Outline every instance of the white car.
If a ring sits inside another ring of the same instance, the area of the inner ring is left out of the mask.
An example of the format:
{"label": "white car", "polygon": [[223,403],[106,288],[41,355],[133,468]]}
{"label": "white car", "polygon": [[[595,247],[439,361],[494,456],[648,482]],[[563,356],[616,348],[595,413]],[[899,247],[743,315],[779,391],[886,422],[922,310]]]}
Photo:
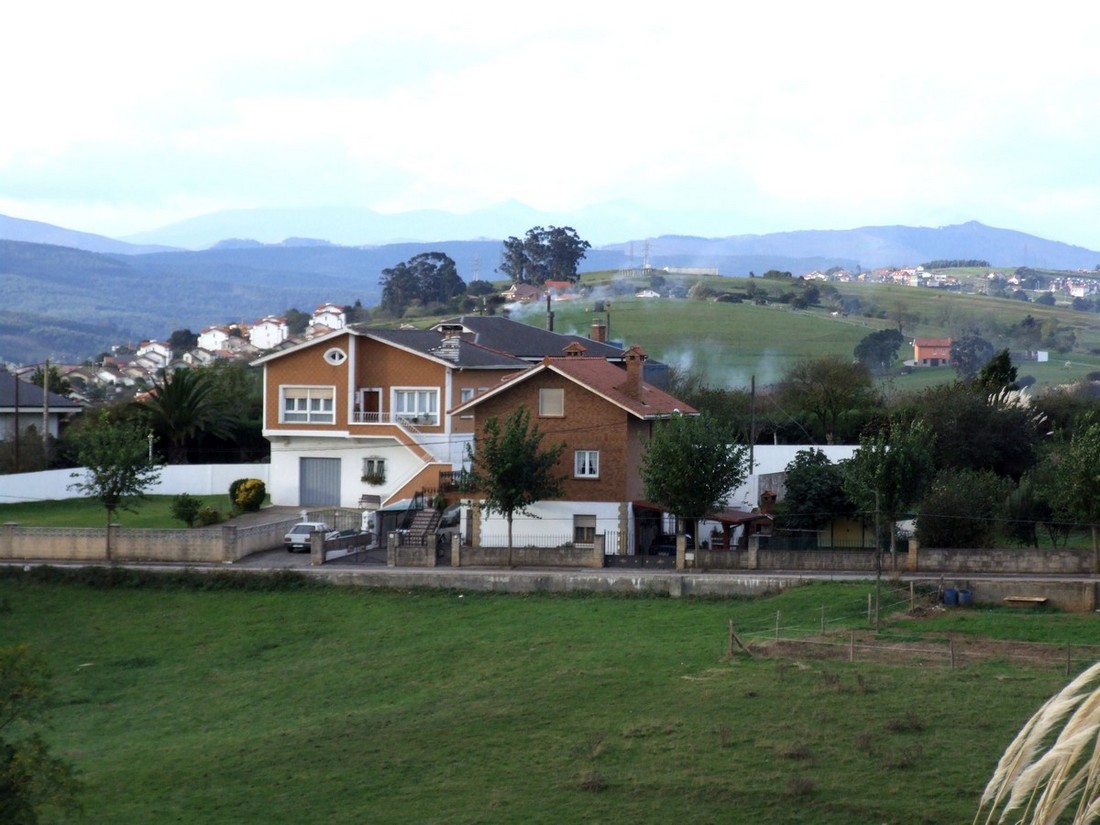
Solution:
{"label": "white car", "polygon": [[311,533],[316,532],[324,532],[326,540],[339,536],[338,531],[331,530],[325,522],[301,522],[294,525],[284,537],[284,544],[288,552],[302,551],[307,553],[311,548]]}

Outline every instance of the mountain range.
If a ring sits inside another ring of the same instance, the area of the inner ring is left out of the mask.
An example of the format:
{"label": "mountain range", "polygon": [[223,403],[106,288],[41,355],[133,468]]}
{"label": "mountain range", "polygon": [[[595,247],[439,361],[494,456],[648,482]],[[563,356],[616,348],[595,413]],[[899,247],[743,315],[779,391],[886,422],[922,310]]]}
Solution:
{"label": "mountain range", "polygon": [[[211,214],[121,240],[0,215],[0,285],[5,299],[0,311],[0,361],[28,363],[44,359],[83,360],[117,343],[165,337],[175,329],[199,330],[216,322],[249,321],[294,307],[306,311],[323,302],[377,304],[380,271],[428,250],[449,254],[465,279],[497,280],[503,238],[539,225],[571,225],[585,238],[585,224],[571,216],[569,224],[519,204],[504,204],[473,216],[426,211],[385,215],[362,209],[241,210]],[[686,235],[646,235],[589,249],[581,268],[585,271],[637,268],[645,264],[657,268],[704,267],[735,277],[776,269],[797,275],[834,266],[864,270],[947,259],[980,259],[1002,268],[1018,266],[1059,270],[1096,269],[1100,252],[974,222],[937,228],[889,226],[705,238]]]}

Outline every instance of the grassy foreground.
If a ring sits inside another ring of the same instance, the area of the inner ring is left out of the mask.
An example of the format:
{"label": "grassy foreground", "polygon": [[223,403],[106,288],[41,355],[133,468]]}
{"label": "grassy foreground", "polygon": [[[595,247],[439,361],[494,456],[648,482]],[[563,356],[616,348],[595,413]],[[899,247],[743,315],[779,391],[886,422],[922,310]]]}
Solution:
{"label": "grassy foreground", "polygon": [[970,822],[996,759],[1028,716],[1065,681],[1061,673],[992,663],[958,669],[726,657],[728,621],[749,635],[767,629],[781,610],[784,625],[816,625],[824,605],[831,621],[859,625],[866,603],[867,585],[814,584],[768,599],[725,601],[390,592],[310,586],[271,592],[107,587],[37,581],[9,572],[0,578],[0,644],[28,643],[47,654],[57,699],[49,740],[84,776],[87,821],[99,823],[627,822],[910,823]]}

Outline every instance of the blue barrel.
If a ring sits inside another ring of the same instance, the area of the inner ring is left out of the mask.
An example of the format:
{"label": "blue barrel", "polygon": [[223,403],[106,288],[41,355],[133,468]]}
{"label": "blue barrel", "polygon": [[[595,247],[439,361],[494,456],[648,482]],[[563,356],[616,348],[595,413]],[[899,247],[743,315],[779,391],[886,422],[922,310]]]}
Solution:
{"label": "blue barrel", "polygon": [[972,603],[972,592],[967,589],[959,589],[957,594],[958,600],[958,605],[961,607],[969,607]]}
{"label": "blue barrel", "polygon": [[954,588],[946,588],[943,592],[943,603],[948,606],[957,606],[959,599],[959,591]]}

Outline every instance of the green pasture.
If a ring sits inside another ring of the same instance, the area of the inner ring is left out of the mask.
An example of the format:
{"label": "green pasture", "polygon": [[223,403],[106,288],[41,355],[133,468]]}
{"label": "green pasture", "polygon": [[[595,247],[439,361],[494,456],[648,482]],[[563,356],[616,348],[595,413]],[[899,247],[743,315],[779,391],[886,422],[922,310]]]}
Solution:
{"label": "green pasture", "polygon": [[[555,330],[588,335],[595,316],[609,323],[609,338],[641,345],[651,357],[681,368],[698,371],[714,386],[748,387],[753,375],[761,386],[775,382],[791,364],[804,359],[831,356],[851,359],[856,344],[869,333],[896,326],[901,318],[906,337],[947,337],[960,328],[1007,329],[1030,314],[1040,323],[1056,321],[1061,327],[1074,330],[1077,340],[1075,351],[1062,354],[1051,352],[1048,363],[1017,362],[1018,374],[1034,376],[1038,388],[1078,382],[1100,368],[1100,356],[1090,352],[1100,348],[1100,315],[1074,311],[1065,305],[1053,307],[988,296],[892,285],[855,283],[835,285],[842,294],[860,298],[864,314],[837,316],[820,307],[797,311],[777,302],[763,306],[680,299],[638,299],[630,295],[605,298],[606,312],[594,313],[594,298],[554,303]],[[905,374],[900,369],[881,380],[887,391],[903,391],[955,380],[954,369],[917,369]],[[744,291],[748,278],[704,278],[716,290]],[[543,327],[545,307],[541,305],[525,308],[518,317],[528,323]],[[612,273],[592,273],[581,280],[597,289],[612,279]],[[756,283],[774,295],[793,286],[757,278]],[[902,346],[900,360],[913,357],[911,347]]]}
{"label": "green pasture", "polygon": [[[88,498],[65,499],[5,504],[0,504],[0,523],[15,522],[25,526],[60,527],[103,527],[106,523],[106,511],[98,501]],[[167,495],[153,495],[144,498],[133,505],[133,510],[120,509],[116,512],[114,521],[128,528],[182,528],[184,524],[171,516],[171,506],[175,496]],[[219,510],[223,515],[229,516],[230,503],[227,494],[194,496],[205,505]]]}
{"label": "green pasture", "polygon": [[[756,600],[675,600],[658,598],[520,596],[455,592],[392,592],[312,586],[266,591],[226,589],[231,574],[210,574],[209,589],[126,586],[126,574],[96,576],[96,586],[74,583],[60,574],[9,572],[0,577],[0,644],[26,643],[46,655],[56,699],[48,740],[83,776],[86,821],[101,823],[555,823],[568,822],[968,823],[1000,753],[1034,710],[1066,681],[1060,670],[976,663],[959,669],[727,655],[729,622],[746,639],[763,640],[780,621],[786,633],[864,626],[868,584],[819,584]],[[1091,618],[1051,615],[1047,636],[1061,636]]]}

